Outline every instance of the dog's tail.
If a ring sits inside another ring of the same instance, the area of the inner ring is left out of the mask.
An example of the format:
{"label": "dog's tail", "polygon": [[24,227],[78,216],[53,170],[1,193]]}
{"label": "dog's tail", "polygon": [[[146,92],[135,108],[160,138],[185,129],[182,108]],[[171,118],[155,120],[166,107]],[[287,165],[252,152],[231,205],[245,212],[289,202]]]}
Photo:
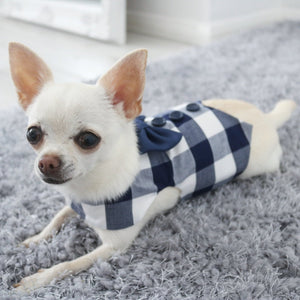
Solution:
{"label": "dog's tail", "polygon": [[274,125],[276,129],[282,126],[290,117],[293,111],[296,107],[297,106],[294,100],[282,100],[278,102],[272,111],[267,114],[270,120]]}

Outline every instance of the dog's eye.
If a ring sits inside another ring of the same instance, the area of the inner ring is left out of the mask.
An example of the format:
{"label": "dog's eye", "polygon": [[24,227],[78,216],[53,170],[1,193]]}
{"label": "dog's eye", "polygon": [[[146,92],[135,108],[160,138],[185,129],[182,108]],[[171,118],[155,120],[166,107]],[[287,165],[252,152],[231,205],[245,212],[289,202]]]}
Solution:
{"label": "dog's eye", "polygon": [[81,133],[75,137],[75,143],[79,145],[82,149],[91,149],[97,146],[99,143],[101,139],[101,138],[93,133],[89,132],[83,132]]}
{"label": "dog's eye", "polygon": [[43,136],[43,134],[41,128],[35,126],[28,128],[26,136],[29,143],[33,145],[38,144],[41,140]]}

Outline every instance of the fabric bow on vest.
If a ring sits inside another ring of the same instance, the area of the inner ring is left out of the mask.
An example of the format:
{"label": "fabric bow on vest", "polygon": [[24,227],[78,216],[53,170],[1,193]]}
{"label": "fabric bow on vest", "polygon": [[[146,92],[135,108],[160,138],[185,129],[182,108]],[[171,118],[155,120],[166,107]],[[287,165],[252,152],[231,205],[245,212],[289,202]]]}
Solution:
{"label": "fabric bow on vest", "polygon": [[165,151],[169,150],[179,143],[182,137],[182,134],[165,128],[152,126],[148,125],[145,121],[145,116],[141,115],[135,119],[136,130],[138,139],[139,152],[142,154],[152,151]]}

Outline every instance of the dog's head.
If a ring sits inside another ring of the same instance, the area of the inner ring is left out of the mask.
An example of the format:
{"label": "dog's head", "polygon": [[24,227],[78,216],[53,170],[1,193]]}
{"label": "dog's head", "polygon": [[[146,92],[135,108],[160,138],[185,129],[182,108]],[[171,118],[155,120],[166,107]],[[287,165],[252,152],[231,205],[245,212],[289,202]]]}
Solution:
{"label": "dog's head", "polygon": [[[110,160],[116,160],[118,155],[123,150],[125,140],[131,136],[132,126],[131,122],[141,111],[141,103],[144,86],[147,51],[143,49],[132,52],[116,63],[104,76],[100,78],[96,85],[76,84],[58,84],[53,81],[52,73],[43,60],[25,46],[17,43],[11,43],[9,47],[11,74],[18,93],[19,102],[28,116],[27,140],[37,152],[35,167],[36,172],[45,182],[53,184],[64,184],[84,178],[100,165],[105,166]],[[103,172],[107,171],[104,166]]]}

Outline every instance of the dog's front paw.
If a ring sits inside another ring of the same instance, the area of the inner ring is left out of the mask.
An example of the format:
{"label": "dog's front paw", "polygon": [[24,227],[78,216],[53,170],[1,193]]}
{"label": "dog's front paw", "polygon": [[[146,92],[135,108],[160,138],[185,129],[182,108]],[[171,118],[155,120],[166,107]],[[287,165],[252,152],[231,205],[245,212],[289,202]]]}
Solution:
{"label": "dog's front paw", "polygon": [[17,292],[23,294],[31,292],[36,289],[46,285],[48,284],[54,279],[53,276],[50,276],[49,271],[51,269],[40,269],[38,272],[30,276],[24,278],[18,283],[12,286],[15,288]]}
{"label": "dog's front paw", "polygon": [[34,236],[33,236],[29,238],[28,238],[21,243],[21,245],[22,245],[28,248],[30,244],[37,244],[41,241],[44,240],[43,236],[40,235],[42,234],[38,234]]}
{"label": "dog's front paw", "polygon": [[41,269],[36,273],[30,276],[24,278],[18,283],[14,285],[14,286],[19,293],[28,293],[33,291],[41,287],[46,286],[55,281],[58,280],[62,279],[71,274],[71,273],[68,269],[68,262],[64,262],[66,263],[61,263],[50,268],[46,269]]}

